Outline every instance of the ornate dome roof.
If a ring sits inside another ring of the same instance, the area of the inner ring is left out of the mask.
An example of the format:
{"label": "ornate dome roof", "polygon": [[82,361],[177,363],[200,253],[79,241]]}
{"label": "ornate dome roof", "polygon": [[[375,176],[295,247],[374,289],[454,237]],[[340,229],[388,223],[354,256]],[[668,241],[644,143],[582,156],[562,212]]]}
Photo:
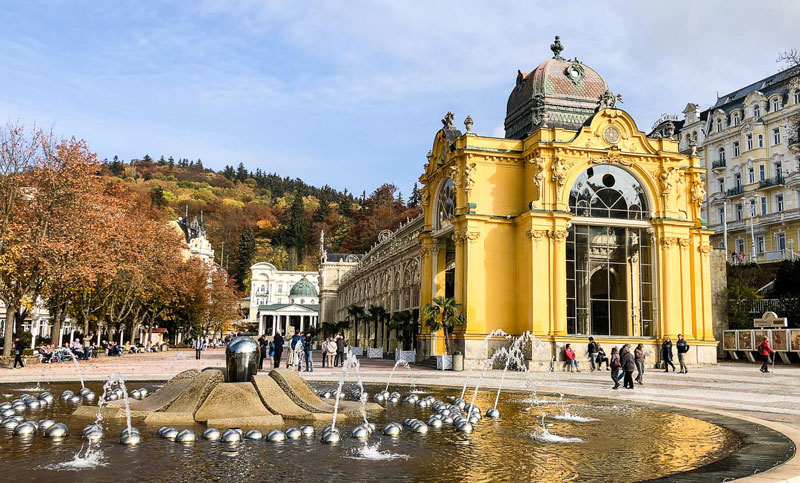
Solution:
{"label": "ornate dome roof", "polygon": [[603,77],[592,68],[575,59],[571,60],[562,58],[560,54],[563,48],[558,37],[551,47],[554,57],[544,61],[528,74],[518,70],[516,85],[508,98],[505,126],[506,138],[523,139],[540,126],[578,129],[595,111],[600,96],[609,89]]}
{"label": "ornate dome roof", "polygon": [[317,292],[312,282],[310,282],[305,276],[293,285],[290,291],[290,297],[317,297]]}

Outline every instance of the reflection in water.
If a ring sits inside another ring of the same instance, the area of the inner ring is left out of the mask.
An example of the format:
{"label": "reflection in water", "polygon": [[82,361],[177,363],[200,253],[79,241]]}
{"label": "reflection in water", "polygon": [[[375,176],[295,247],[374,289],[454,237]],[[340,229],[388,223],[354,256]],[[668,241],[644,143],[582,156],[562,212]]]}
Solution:
{"label": "reflection in water", "polygon": [[[538,400],[540,407],[521,404],[530,394],[502,393],[498,407],[503,417],[498,421],[482,420],[471,435],[458,434],[451,428],[433,429],[426,435],[404,432],[395,439],[374,433],[366,443],[346,437],[339,445],[322,445],[317,438],[293,440],[277,445],[261,441],[244,441],[234,446],[201,440],[189,447],[157,437],[157,428],[137,423],[143,439],[138,447],[122,447],[114,437],[103,440],[89,452],[82,448],[81,429],[90,422],[69,418],[74,406],[57,401],[48,408],[23,414],[28,420],[51,418],[69,425],[70,436],[58,442],[36,435],[26,440],[0,429],[0,465],[4,481],[74,481],[77,475],[84,481],[110,480],[109,468],[113,468],[113,481],[150,480],[275,480],[279,481],[380,480],[446,480],[495,481],[499,480],[596,481],[638,481],[690,470],[727,456],[742,444],[735,433],[710,423],[677,414],[590,399],[566,398],[563,407],[553,396]],[[369,418],[379,427],[411,417],[426,420],[432,409],[399,404]],[[494,404],[495,391],[478,392],[476,404],[485,410]],[[102,421],[106,434],[119,434],[125,424],[124,420]],[[42,385],[42,389],[59,395],[65,389],[75,390],[79,383]],[[581,422],[555,419],[549,415],[564,414],[565,407],[569,414],[597,420]],[[362,419],[341,420],[342,434],[349,434]],[[440,401],[459,390],[425,389]],[[9,401],[19,394],[13,386],[0,386],[0,393],[15,394],[0,400]],[[541,411],[547,413],[546,434],[542,431]],[[204,426],[179,426],[201,434]],[[384,388],[378,386],[365,388],[370,394]],[[101,385],[87,384],[97,394]],[[405,396],[410,389],[394,387]],[[554,444],[552,436],[567,439]],[[321,421],[316,428],[319,432],[326,423]],[[531,437],[538,430],[540,438]],[[152,390],[155,385],[143,385]]]}

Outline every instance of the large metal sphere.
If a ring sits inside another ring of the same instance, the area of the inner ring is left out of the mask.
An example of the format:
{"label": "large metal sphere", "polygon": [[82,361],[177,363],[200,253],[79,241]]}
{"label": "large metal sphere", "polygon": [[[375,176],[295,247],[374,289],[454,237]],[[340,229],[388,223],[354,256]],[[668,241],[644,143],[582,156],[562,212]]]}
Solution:
{"label": "large metal sphere", "polygon": [[18,400],[24,402],[28,400],[34,398],[30,394],[24,393],[19,396]]}
{"label": "large metal sphere", "polygon": [[453,423],[453,418],[448,415],[449,416],[444,416],[441,420],[443,424],[448,425],[454,424]]}
{"label": "large metal sphere", "polygon": [[66,437],[68,433],[68,429],[66,425],[62,423],[56,423],[47,428],[45,432],[45,436],[49,438],[56,439]]}
{"label": "large metal sphere", "polygon": [[223,433],[222,438],[223,442],[232,443],[241,441],[242,437],[240,432],[233,429],[228,429]]}
{"label": "large metal sphere", "polygon": [[7,418],[0,423],[0,427],[1,425],[3,429],[12,430],[21,423],[15,419],[11,418]]}
{"label": "large metal sphere", "polygon": [[280,430],[275,429],[270,431],[267,435],[266,440],[274,443],[281,442],[285,441],[286,437],[284,433]]}
{"label": "large metal sphere", "polygon": [[140,394],[143,398],[147,397],[149,394],[149,390],[146,388],[139,388],[138,390]]}
{"label": "large metal sphere", "polygon": [[323,392],[321,396],[322,397],[326,399],[330,399],[332,396],[331,392]]}
{"label": "large metal sphere", "polygon": [[215,441],[219,439],[220,439],[221,435],[220,431],[216,428],[208,428],[203,432],[202,437],[204,439],[211,441]]}
{"label": "large metal sphere", "polygon": [[137,400],[142,399],[140,392],[138,390],[134,390],[129,393],[129,397],[130,397]]}
{"label": "large metal sphere", "polygon": [[0,411],[11,409],[12,405],[10,402],[2,402],[4,403],[0,403]]}
{"label": "large metal sphere", "polygon": [[82,396],[91,391],[89,388],[84,387],[78,391],[78,395]]}
{"label": "large metal sphere", "polygon": [[70,390],[66,390],[62,392],[61,399],[63,400],[68,397],[70,397],[74,395],[74,392]]}
{"label": "large metal sphere", "polygon": [[374,402],[378,403],[382,403],[386,400],[385,396],[381,393],[378,393],[373,396],[373,398]]}
{"label": "large metal sphere", "polygon": [[106,395],[106,400],[109,401],[114,401],[119,400],[119,395],[116,393],[112,393],[114,392],[111,393]]}
{"label": "large metal sphere", "polygon": [[428,424],[430,427],[437,428],[437,429],[442,427],[442,420],[437,418],[433,419],[429,419]]}
{"label": "large metal sphere", "polygon": [[294,427],[289,427],[285,432],[286,437],[289,439],[298,439],[302,437],[303,433],[298,428]]}
{"label": "large metal sphere", "polygon": [[413,426],[412,428],[413,432],[420,434],[424,434],[428,433],[429,429],[428,425],[425,424],[420,422],[420,423]]}
{"label": "large metal sphere", "polygon": [[93,392],[89,391],[82,396],[84,401],[90,402],[95,400],[96,398],[96,394]]}
{"label": "large metal sphere", "polygon": [[339,432],[335,429],[331,429],[328,431],[324,431],[320,442],[327,444],[334,444],[339,443],[341,439]]}
{"label": "large metal sphere", "polygon": [[480,418],[474,415],[472,415],[467,419],[469,423],[473,425],[477,425],[478,422],[480,422]]}
{"label": "large metal sphere", "polygon": [[249,382],[251,377],[257,374],[259,358],[260,358],[259,346],[254,338],[247,336],[241,336],[233,339],[228,345],[226,349],[226,378],[227,382]]}
{"label": "large metal sphere", "polygon": [[352,437],[356,439],[363,440],[368,439],[370,433],[369,429],[365,427],[362,425],[355,427],[352,433]]}
{"label": "large metal sphere", "polygon": [[158,437],[162,437],[164,431],[171,428],[170,426],[161,426],[157,432]]}
{"label": "large metal sphere", "polygon": [[244,436],[245,438],[249,440],[260,440],[264,439],[263,433],[260,430],[256,429],[250,429]]}
{"label": "large metal sphere", "polygon": [[457,426],[457,430],[460,432],[467,433],[472,433],[474,429],[472,424],[471,424],[467,421],[463,421]]}
{"label": "large metal sphere", "polygon": [[12,406],[12,410],[14,410],[16,414],[21,414],[25,412],[26,409],[27,411],[27,406],[23,403],[18,403],[13,405]]}
{"label": "large metal sphere", "polygon": [[313,426],[309,425],[304,425],[299,428],[299,429],[305,437],[306,436],[311,436],[313,435],[315,431]]}
{"label": "large metal sphere", "polygon": [[162,438],[167,439],[173,441],[178,437],[179,433],[179,431],[175,428],[168,428],[162,432],[161,435]]}
{"label": "large metal sphere", "polygon": [[95,429],[88,432],[84,432],[82,436],[84,440],[91,442],[96,442],[102,440],[104,434],[102,430]]}
{"label": "large metal sphere", "polygon": [[10,408],[0,411],[0,416],[4,419],[16,414],[16,410]]}
{"label": "large metal sphere", "polygon": [[391,404],[398,404],[400,401],[400,397],[390,396],[386,401]]}
{"label": "large metal sphere", "polygon": [[123,434],[120,439],[120,443],[124,445],[131,446],[138,445],[141,441],[141,436],[137,433],[132,433],[128,434]]}
{"label": "large metal sphere", "polygon": [[453,405],[457,407],[461,410],[463,410],[466,405],[466,403],[464,400],[460,398],[456,398],[453,403]]}
{"label": "large metal sphere", "polygon": [[82,433],[85,434],[89,432],[99,430],[103,430],[102,426],[99,424],[93,423],[88,425],[83,428]]}
{"label": "large metal sphere", "polygon": [[28,436],[36,433],[37,429],[36,423],[29,422],[25,422],[17,425],[14,429],[13,434],[19,436]]}
{"label": "large metal sphere", "polygon": [[82,398],[81,397],[77,395],[74,395],[69,398],[69,402],[73,404],[80,404],[82,400]]}
{"label": "large metal sphere", "polygon": [[51,419],[46,419],[38,421],[38,426],[40,431],[44,431],[46,430],[55,423],[55,421]]}
{"label": "large metal sphere", "polygon": [[46,400],[48,399],[41,398],[36,400],[40,403],[40,407],[44,408],[50,405],[51,403],[51,401]]}
{"label": "large metal sphere", "polygon": [[186,429],[178,433],[176,440],[181,443],[194,443],[196,439],[195,433],[188,429]]}
{"label": "large metal sphere", "polygon": [[386,435],[391,436],[395,436],[399,435],[402,431],[402,427],[398,424],[396,423],[388,423],[384,428],[383,433]]}
{"label": "large metal sphere", "polygon": [[133,434],[140,434],[139,430],[137,428],[133,427],[129,428],[131,429],[125,428],[123,429],[121,433],[122,435]]}

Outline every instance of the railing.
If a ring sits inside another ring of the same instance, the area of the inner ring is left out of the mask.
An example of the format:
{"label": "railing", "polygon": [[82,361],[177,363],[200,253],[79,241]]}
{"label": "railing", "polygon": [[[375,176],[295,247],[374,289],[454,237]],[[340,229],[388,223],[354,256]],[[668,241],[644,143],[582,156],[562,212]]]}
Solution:
{"label": "railing", "polygon": [[730,196],[735,196],[743,193],[745,188],[741,185],[740,185],[733,188],[728,189],[727,191],[727,195]]}
{"label": "railing", "polygon": [[727,167],[726,166],[726,160],[724,159],[719,159],[721,160],[713,161],[712,165],[712,169],[723,168]]}
{"label": "railing", "polygon": [[776,186],[785,184],[785,180],[783,175],[777,175],[770,178],[764,180],[759,183],[759,189],[768,187],[772,186]]}

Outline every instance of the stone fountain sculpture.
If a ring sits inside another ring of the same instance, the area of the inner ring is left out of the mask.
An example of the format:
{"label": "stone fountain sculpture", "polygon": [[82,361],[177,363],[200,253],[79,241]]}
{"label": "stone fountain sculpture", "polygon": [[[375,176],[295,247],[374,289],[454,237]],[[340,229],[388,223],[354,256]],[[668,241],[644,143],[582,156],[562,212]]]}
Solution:
{"label": "stone fountain sculpture", "polygon": [[[209,367],[200,371],[192,369],[181,372],[165,383],[163,387],[144,399],[130,401],[131,417],[153,425],[185,425],[199,423],[210,427],[271,429],[284,426],[284,420],[327,421],[333,418],[334,406],[321,398],[297,372],[287,369],[274,369],[264,376],[257,373],[259,353],[257,342],[250,337],[242,336],[232,340],[226,349],[226,368]],[[111,401],[99,409],[105,419],[126,418],[125,407],[123,401]],[[361,418],[361,404],[357,401],[340,401],[339,417]],[[72,416],[94,420],[97,414],[98,407],[83,405],[74,412]],[[367,411],[379,411],[384,408],[376,404],[368,403]]]}

